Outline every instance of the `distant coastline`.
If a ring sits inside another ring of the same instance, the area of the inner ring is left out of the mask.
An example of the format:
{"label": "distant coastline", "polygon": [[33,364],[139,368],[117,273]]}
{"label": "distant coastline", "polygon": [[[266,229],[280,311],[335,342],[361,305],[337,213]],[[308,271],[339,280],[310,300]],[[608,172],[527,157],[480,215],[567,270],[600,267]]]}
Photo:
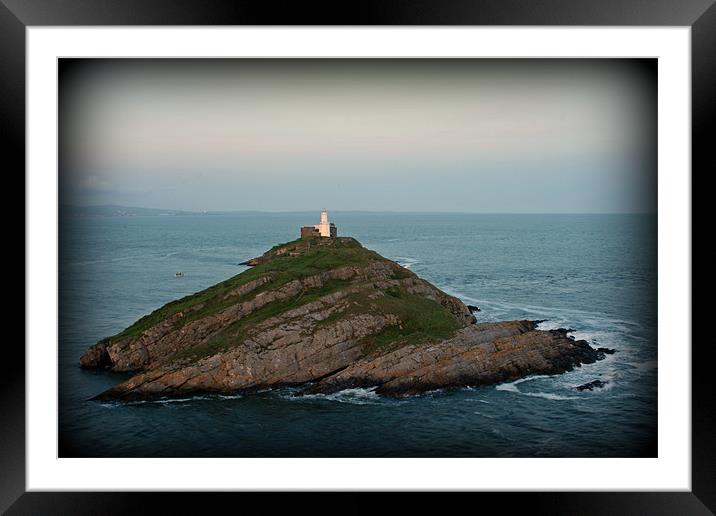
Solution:
{"label": "distant coastline", "polygon": [[[199,211],[129,206],[108,204],[109,205],[90,205],[84,206],[69,204],[60,204],[59,209],[62,216],[77,217],[109,217],[154,216],[185,216],[208,215],[272,215],[313,213],[309,210],[267,211],[253,210],[211,210]],[[560,212],[549,213],[513,212],[473,212],[451,211],[401,211],[379,210],[374,211],[366,210],[332,210],[336,213],[349,214],[394,214],[457,215],[463,214],[496,215],[606,215],[657,215],[652,212],[586,212],[582,213]]]}
{"label": "distant coastline", "polygon": [[102,216],[106,217],[129,216],[161,216],[194,215],[198,213],[189,211],[134,207],[115,205],[77,206],[78,205],[60,204],[59,209],[61,214],[67,216]]}

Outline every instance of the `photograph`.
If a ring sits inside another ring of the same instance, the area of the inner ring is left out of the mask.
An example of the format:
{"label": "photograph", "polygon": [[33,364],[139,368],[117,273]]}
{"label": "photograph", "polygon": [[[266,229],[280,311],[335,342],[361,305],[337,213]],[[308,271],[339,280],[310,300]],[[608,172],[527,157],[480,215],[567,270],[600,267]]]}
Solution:
{"label": "photograph", "polygon": [[81,457],[657,457],[657,58],[58,58],[58,390],[58,457]]}

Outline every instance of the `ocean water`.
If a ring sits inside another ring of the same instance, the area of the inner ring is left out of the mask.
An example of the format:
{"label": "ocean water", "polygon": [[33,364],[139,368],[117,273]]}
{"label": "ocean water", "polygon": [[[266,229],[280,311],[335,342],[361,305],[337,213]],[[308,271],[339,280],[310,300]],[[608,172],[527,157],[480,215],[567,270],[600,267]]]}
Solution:
{"label": "ocean water", "polygon": [[[503,384],[433,392],[409,398],[391,399],[379,396],[369,389],[350,389],[335,394],[296,397],[290,388],[249,395],[206,395],[152,402],[102,403],[89,398],[129,376],[105,371],[83,371],[77,364],[82,353],[100,338],[119,332],[141,316],[174,299],[198,291],[246,269],[239,262],[258,255],[275,244],[295,239],[300,225],[314,222],[318,213],[190,215],[172,216],[60,216],[59,456],[134,457],[539,457],[618,457],[657,456],[656,215],[513,215],[366,213],[335,212],[330,214],[341,234],[355,237],[365,246],[395,260],[447,292],[481,308],[477,320],[545,319],[542,328],[567,327],[593,344],[618,350],[604,360],[558,376],[535,376]],[[602,389],[580,392],[573,387],[597,379],[609,382]]]}

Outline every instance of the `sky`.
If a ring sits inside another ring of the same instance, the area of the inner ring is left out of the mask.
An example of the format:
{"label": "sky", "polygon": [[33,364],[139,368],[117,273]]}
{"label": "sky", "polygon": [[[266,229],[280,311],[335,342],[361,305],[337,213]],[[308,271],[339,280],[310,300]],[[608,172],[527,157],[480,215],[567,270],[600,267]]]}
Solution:
{"label": "sky", "polygon": [[267,211],[312,211],[325,207],[330,210],[545,213],[619,213],[656,211],[656,60],[606,59],[128,59],[61,59],[59,75],[59,178],[61,203],[80,205],[110,204],[196,211],[262,210]]}

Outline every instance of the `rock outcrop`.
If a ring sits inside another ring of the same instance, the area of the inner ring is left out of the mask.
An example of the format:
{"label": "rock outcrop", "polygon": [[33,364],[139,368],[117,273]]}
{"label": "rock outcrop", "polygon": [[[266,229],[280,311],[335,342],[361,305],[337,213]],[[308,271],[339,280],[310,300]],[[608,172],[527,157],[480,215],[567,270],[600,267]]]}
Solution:
{"label": "rock outcrop", "polygon": [[583,391],[587,390],[591,391],[595,389],[600,389],[605,387],[610,381],[603,381],[598,379],[575,387],[575,389],[579,391]]}
{"label": "rock outcrop", "polygon": [[469,307],[402,267],[363,247],[352,237],[305,239],[283,244],[250,261],[255,267],[208,289],[169,304],[143,318],[119,334],[99,341],[80,358],[81,367],[137,373],[130,379],[96,396],[100,399],[140,399],[208,392],[250,391],[290,385],[302,385],[308,393],[327,393],[351,387],[377,387],[377,392],[394,396],[415,394],[439,388],[497,383],[532,374],[557,374],[604,357],[604,352],[593,349],[586,341],[572,339],[566,330],[537,330],[537,321],[514,321],[478,324]]}

